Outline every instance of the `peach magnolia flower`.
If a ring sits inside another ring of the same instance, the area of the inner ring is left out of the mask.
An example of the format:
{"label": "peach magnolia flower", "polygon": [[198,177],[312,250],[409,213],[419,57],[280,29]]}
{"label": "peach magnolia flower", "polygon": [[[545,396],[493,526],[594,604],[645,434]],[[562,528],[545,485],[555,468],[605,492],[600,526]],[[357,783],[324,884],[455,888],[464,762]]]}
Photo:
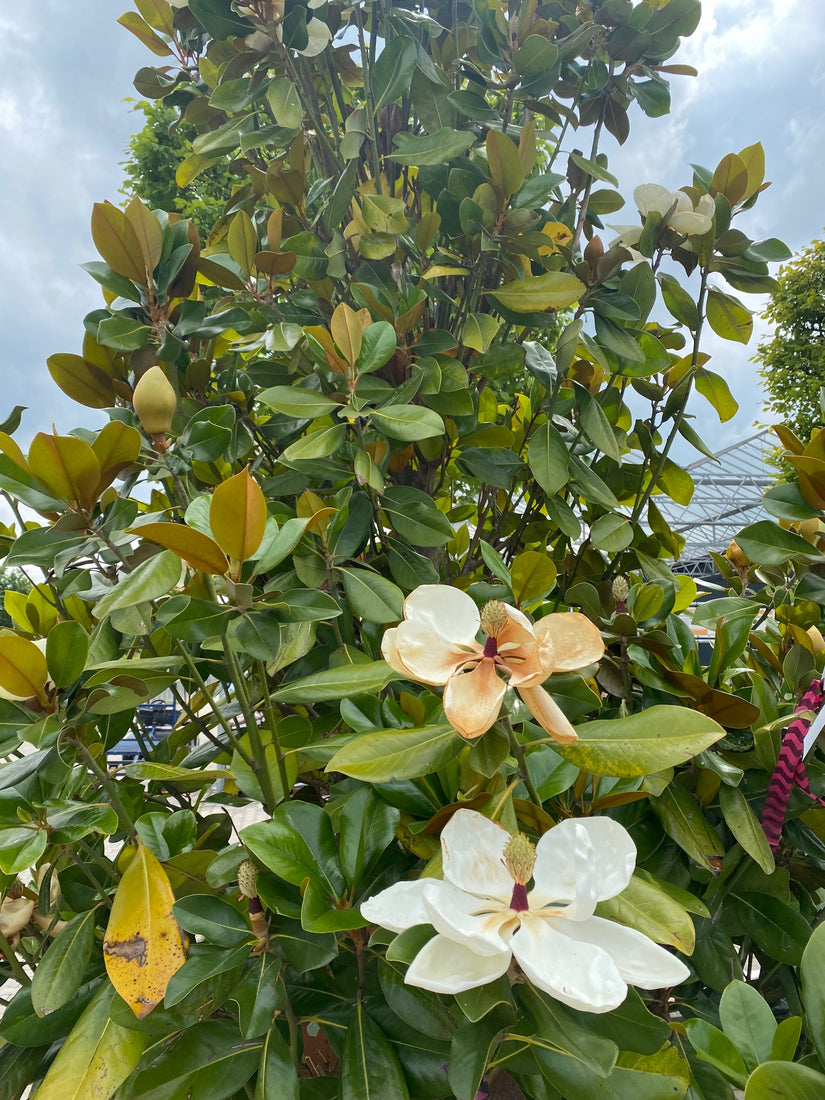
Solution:
{"label": "peach magnolia flower", "polygon": [[[507,685],[498,673],[504,674],[546,732],[556,740],[565,744],[578,739],[575,730],[548,692],[540,686],[552,672],[572,672],[600,660],[605,648],[597,628],[582,613],[552,613],[533,625],[523,613],[498,601],[489,601],[480,614],[470,595],[446,585],[422,585],[408,596],[404,605],[405,620],[385,632],[382,644],[383,657],[397,673],[421,683],[444,686],[444,710],[448,721],[465,738],[474,739],[485,733],[497,719]],[[480,629],[485,636],[483,644],[475,640]]]}

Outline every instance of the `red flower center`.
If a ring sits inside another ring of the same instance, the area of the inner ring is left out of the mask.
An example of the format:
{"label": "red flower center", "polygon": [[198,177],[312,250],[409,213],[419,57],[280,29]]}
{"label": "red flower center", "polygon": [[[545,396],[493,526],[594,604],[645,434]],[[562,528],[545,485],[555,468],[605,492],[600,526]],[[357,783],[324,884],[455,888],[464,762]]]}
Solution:
{"label": "red flower center", "polygon": [[513,889],[510,905],[511,910],[521,912],[529,910],[526,886],[519,883],[515,883]]}

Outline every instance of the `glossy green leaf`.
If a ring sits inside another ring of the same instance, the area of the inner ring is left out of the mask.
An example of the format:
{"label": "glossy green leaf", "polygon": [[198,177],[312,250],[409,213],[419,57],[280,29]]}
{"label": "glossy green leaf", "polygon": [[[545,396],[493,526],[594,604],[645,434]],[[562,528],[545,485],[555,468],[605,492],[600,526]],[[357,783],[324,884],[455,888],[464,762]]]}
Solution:
{"label": "glossy green leaf", "polygon": [[175,902],[173,909],[174,915],[181,928],[190,933],[200,936],[209,943],[226,947],[234,947],[251,940],[252,936],[247,919],[232,905],[222,898],[204,894],[191,894]]}
{"label": "glossy green leaf", "polygon": [[292,682],[274,692],[272,698],[276,702],[305,704],[339,699],[349,695],[379,691],[391,681],[400,678],[384,661],[376,661],[347,665],[340,665]]}
{"label": "glossy green leaf", "polygon": [[550,496],[558,492],[567,482],[569,474],[569,460],[567,448],[560,434],[550,421],[546,420],[544,424],[540,425],[530,436],[527,455],[531,472],[542,489]]}
{"label": "glossy green leaf", "polygon": [[772,1056],[772,1046],[777,1027],[777,1022],[769,1005],[754,987],[740,981],[734,981],[723,992],[719,1007],[720,1022],[723,1030],[742,1056],[749,1072],[762,1062],[770,1060]]}
{"label": "glossy green leaf", "polygon": [[437,509],[431,497],[416,488],[404,486],[393,486],[386,491],[379,502],[391,525],[400,535],[415,546],[424,547],[433,547],[442,546],[453,537],[453,529],[447,517]]}
{"label": "glossy green leaf", "polygon": [[356,887],[363,876],[369,872],[373,864],[393,841],[400,818],[400,811],[381,799],[369,788],[361,787],[347,798],[339,822],[339,845],[342,868],[350,886]]}
{"label": "glossy green leaf", "polygon": [[724,853],[723,846],[717,834],[704,815],[701,805],[683,788],[671,783],[659,796],[651,799],[651,805],[666,832],[691,858],[708,870],[713,870],[713,861],[718,860]]}
{"label": "glossy green leaf", "polygon": [[445,126],[425,135],[417,136],[402,131],[395,136],[395,152],[388,155],[388,159],[403,165],[422,166],[444,164],[466,152],[475,142],[475,135],[471,132],[454,130]]}
{"label": "glossy green leaf", "polygon": [[358,1003],[346,1033],[340,1071],[340,1100],[368,1100],[391,1097],[395,1100],[409,1100],[409,1094],[404,1074],[392,1046],[384,1034]]}
{"label": "glossy green leaf", "polygon": [[71,620],[67,620],[55,624],[49,632],[46,647],[46,658],[50,678],[57,687],[65,688],[71,686],[84,670],[89,646],[88,635],[79,623]]}
{"label": "glossy green leaf", "polygon": [[800,976],[809,1034],[821,1061],[825,1055],[825,925],[820,924],[813,932],[803,952],[800,968]]}
{"label": "glossy green leaf", "polygon": [[412,442],[435,437],[441,437],[444,433],[444,423],[441,417],[431,409],[416,405],[388,405],[370,412],[370,420],[374,427],[389,437],[406,442]]}
{"label": "glossy green leaf", "polygon": [[398,622],[403,616],[403,608],[404,594],[398,586],[380,574],[361,568],[340,566],[338,570],[341,576],[345,594],[353,611],[365,621],[382,624]]}
{"label": "glossy green leaf", "polygon": [[235,1095],[255,1071],[260,1061],[261,1043],[239,1043],[237,1024],[228,1020],[206,1020],[179,1032],[158,1052],[152,1051],[152,1059],[141,1065],[121,1089],[117,1100],[184,1100],[189,1097],[205,1100],[227,1100]]}
{"label": "glossy green leaf", "polygon": [[724,339],[747,344],[753,332],[753,317],[751,311],[735,298],[712,286],[708,292],[707,307],[707,319],[714,332]]}
{"label": "glossy green leaf", "polygon": [[771,874],[775,867],[774,857],[760,822],[751,808],[745,795],[740,788],[722,784],[719,793],[720,808],[726,824],[740,845],[759,865],[766,874]]}
{"label": "glossy green leaf", "polygon": [[87,912],[81,912],[69,921],[51,944],[36,968],[31,988],[32,1005],[39,1016],[43,1016],[56,1010],[68,1002],[74,995],[82,983],[86,969],[91,959],[94,941],[96,910],[92,909]]}
{"label": "glossy green leaf", "polygon": [[820,1100],[825,1094],[825,1076],[809,1067],[784,1061],[773,1061],[765,1063],[756,1069],[748,1080],[745,1089],[744,1100]]}
{"label": "glossy green leaf", "polygon": [[373,783],[384,783],[412,778],[433,772],[457,756],[464,742],[449,725],[434,725],[410,730],[383,730],[358,736],[337,751],[327,765],[327,772],[338,772]]}
{"label": "glossy green leaf", "polygon": [[810,560],[819,560],[822,556],[820,552],[801,536],[767,520],[760,520],[745,528],[736,535],[736,542],[749,559],[759,565],[779,565],[795,559]]}
{"label": "glossy green leaf", "polygon": [[149,602],[161,596],[167,595],[180,581],[182,570],[181,558],[170,551],[162,551],[142,563],[131,572],[125,575],[96,605],[95,614],[100,622],[116,611]]}
{"label": "glossy green leaf", "polygon": [[558,310],[572,305],[578,301],[586,288],[576,276],[570,273],[557,271],[538,276],[529,276],[523,279],[508,283],[497,290],[487,292],[488,296],[493,298],[506,308],[517,313],[539,313],[551,308]]}
{"label": "glossy green leaf", "polygon": [[282,458],[287,462],[297,462],[323,459],[337,451],[345,443],[347,429],[345,424],[338,424],[310,432],[289,445],[283,452]]}
{"label": "glossy green leaf", "polygon": [[399,34],[387,43],[373,64],[371,74],[371,87],[374,113],[378,112],[385,106],[394,102],[409,90],[411,76],[416,63],[417,53],[415,41],[409,35]]}
{"label": "glossy green leaf", "polygon": [[696,711],[688,708],[657,705],[627,717],[586,723],[577,727],[578,740],[571,744],[553,746],[557,752],[583,769],[598,775],[629,777],[650,774],[686,761],[724,736],[724,730],[717,723]]}
{"label": "glossy green leaf", "polygon": [[340,403],[317,391],[297,386],[273,386],[260,393],[257,400],[275,411],[296,419],[312,419],[327,415],[340,407]]}
{"label": "glossy green leaf", "polygon": [[684,1023],[687,1034],[699,1057],[713,1065],[728,1078],[740,1086],[744,1085],[747,1075],[746,1067],[741,1055],[729,1037],[717,1028],[700,1018],[691,1018]]}
{"label": "glossy green leaf", "polygon": [[118,996],[108,983],[104,982],[63,1044],[38,1090],[39,1100],[108,1100],[137,1064],[146,1042],[146,1036],[141,1032],[123,1027],[112,1020],[112,1005]]}
{"label": "glossy green leaf", "polygon": [[340,897],[346,886],[339,860],[331,823],[327,814],[318,806],[300,802],[283,803],[274,812],[271,820],[250,825],[241,831],[241,840],[259,861],[286,881],[299,886],[308,878],[317,880],[331,897]]}
{"label": "glossy green leaf", "polygon": [[296,1066],[293,1061],[289,1046],[276,1027],[272,1027],[264,1038],[260,1066],[257,1079],[254,1100],[299,1100],[300,1092]]}
{"label": "glossy green leaf", "polygon": [[800,965],[804,950],[810,938],[811,928],[805,917],[796,909],[777,898],[769,895],[744,892],[735,894],[735,911],[744,929],[764,951],[779,962]]}
{"label": "glossy green leaf", "polygon": [[599,903],[597,909],[599,915],[636,929],[656,942],[671,945],[687,955],[692,954],[695,943],[695,933],[692,921],[685,908],[652,882],[634,874],[625,890],[613,898]]}

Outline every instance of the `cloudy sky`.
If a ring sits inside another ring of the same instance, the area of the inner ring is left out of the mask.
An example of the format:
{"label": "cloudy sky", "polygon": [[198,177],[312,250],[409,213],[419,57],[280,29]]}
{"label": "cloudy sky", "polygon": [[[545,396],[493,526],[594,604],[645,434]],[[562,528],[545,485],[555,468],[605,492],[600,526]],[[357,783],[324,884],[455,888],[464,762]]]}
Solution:
{"label": "cloudy sky", "polygon": [[[0,422],[16,403],[28,406],[19,436],[22,442],[55,422],[61,432],[79,424],[90,426],[97,415],[64,398],[52,383],[45,364],[48,354],[80,351],[83,314],[101,305],[97,287],[78,265],[96,257],[88,231],[91,205],[105,199],[119,201],[125,146],[139,116],[132,115],[132,76],[153,57],[116,22],[129,0],[19,0],[0,11],[0,323],[3,339],[0,348]],[[821,0],[704,0],[701,27],[675,59],[696,66],[699,78],[673,77],[673,111],[668,117],[651,121],[634,111],[630,139],[624,149],[608,150],[625,196],[640,182],[657,182],[673,188],[690,181],[692,161],[713,168],[723,155],[762,140],[772,184],[742,227],[753,237],[779,236],[797,251],[823,232],[821,182],[825,176],[825,66],[825,22]],[[705,346],[713,355],[711,367],[727,378],[742,407],[736,418],[720,428],[698,398],[699,429],[720,448],[750,434],[760,411],[757,377],[749,358],[765,325],[761,325],[748,349],[711,338]],[[632,222],[625,208],[615,220]]]}

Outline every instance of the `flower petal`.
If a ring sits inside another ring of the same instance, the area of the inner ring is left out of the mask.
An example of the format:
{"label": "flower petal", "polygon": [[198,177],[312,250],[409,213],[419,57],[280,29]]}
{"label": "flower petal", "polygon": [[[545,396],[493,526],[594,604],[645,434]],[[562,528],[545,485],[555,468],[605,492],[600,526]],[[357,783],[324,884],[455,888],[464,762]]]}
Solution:
{"label": "flower petal", "polygon": [[430,919],[424,904],[424,888],[431,880],[419,879],[412,881],[401,881],[396,883],[361,903],[359,907],[362,915],[367,921],[395,932],[401,932],[416,925],[429,924]]}
{"label": "flower petal", "polygon": [[480,898],[459,889],[447,881],[430,880],[423,894],[424,905],[428,915],[428,921],[438,932],[457,943],[465,945],[477,954],[486,955],[497,954],[507,948],[507,939],[499,933],[508,922],[512,925],[505,933],[508,939],[518,920],[505,903],[491,899]]}
{"label": "flower petal", "polygon": [[518,693],[528,707],[535,718],[550,736],[560,743],[571,743],[579,737],[567,718],[546,690],[541,687],[526,687],[520,684],[517,688]]}
{"label": "flower petal", "polygon": [[[529,896],[531,908],[559,901],[573,901],[582,888],[583,874],[595,884],[595,901],[605,900],[618,894],[628,885],[635,865],[636,849],[627,829],[607,816],[564,820],[545,833],[538,842],[533,876],[535,885]],[[577,919],[591,916],[593,909],[575,918],[572,911],[566,911],[565,916]],[[591,886],[583,886],[587,895],[591,896]]]}
{"label": "flower petal", "polygon": [[381,646],[382,656],[389,666],[396,672],[406,677],[410,674],[397,656],[395,642],[396,632],[396,628],[391,628],[386,630],[382,638]]}
{"label": "flower petal", "polygon": [[691,971],[681,960],[640,932],[603,918],[594,916],[585,921],[569,921],[562,918],[554,920],[553,925],[556,930],[577,941],[597,945],[611,955],[622,978],[629,983],[645,989],[670,988],[679,984],[689,977]]}
{"label": "flower petal", "polygon": [[406,984],[438,993],[457,993],[486,984],[501,976],[507,971],[512,957],[509,948],[496,955],[478,955],[467,947],[441,935],[437,935],[425,945],[412,962],[404,979]]}
{"label": "flower petal", "polygon": [[29,922],[35,909],[35,901],[24,896],[17,898],[6,897],[0,906],[0,930],[5,938],[9,939],[21,931]]}
{"label": "flower petal", "polygon": [[507,623],[497,636],[497,646],[499,652],[511,653],[524,650],[518,654],[526,657],[536,646],[536,636],[533,629],[533,625],[527,617],[517,609],[507,605],[503,605],[507,616]]}
{"label": "flower petal", "polygon": [[308,42],[306,47],[296,52],[306,57],[314,57],[323,51],[332,39],[332,35],[328,26],[322,21],[312,16],[307,25]]}
{"label": "flower petal", "polygon": [[643,230],[642,226],[612,225],[608,227],[618,234],[615,240],[611,243],[611,247],[617,244],[630,248],[639,242]]}
{"label": "flower petal", "polygon": [[502,863],[503,851],[510,839],[510,833],[500,825],[474,810],[460,808],[453,815],[441,833],[444,878],[459,889],[480,897],[493,897],[509,904],[514,884],[511,876]]}
{"label": "flower petal", "polygon": [[[396,662],[414,679],[427,684],[442,685],[458,672],[473,654],[445,640],[430,627],[415,620],[402,621],[395,630],[392,642]],[[481,649],[476,643],[472,643],[480,657]]]}
{"label": "flower petal", "polygon": [[691,211],[675,213],[668,222],[669,227],[678,233],[688,235],[703,235],[710,230],[712,222],[708,217]]}
{"label": "flower petal", "polygon": [[445,714],[449,723],[465,738],[474,739],[486,732],[498,717],[506,686],[496,673],[496,666],[493,658],[483,658],[471,672],[452,676],[446,684],[443,700]]}
{"label": "flower petal", "polygon": [[511,942],[513,954],[530,982],[568,1006],[584,1011],[603,1013],[618,1007],[626,998],[627,986],[610,955],[600,947],[591,943],[581,943],[560,933],[550,921],[531,913],[523,915],[522,923]]}
{"label": "flower petal", "polygon": [[693,203],[689,196],[684,191],[678,190],[672,193],[672,197],[676,203],[676,212],[693,212]]}
{"label": "flower petal", "polygon": [[535,625],[535,633],[540,642],[551,642],[553,647],[553,671],[560,672],[573,671],[598,662],[604,654],[604,642],[598,629],[585,615],[575,612],[556,613],[546,616]]}
{"label": "flower petal", "polygon": [[633,193],[637,208],[644,217],[653,210],[663,216],[670,210],[676,200],[673,194],[665,187],[655,184],[643,184],[635,188]]}
{"label": "flower petal", "polygon": [[[528,895],[530,910],[536,912],[545,906],[551,906],[553,910],[572,920],[585,920],[593,915],[600,893],[599,873],[601,868],[596,848],[581,820],[568,819],[547,832],[537,846],[535,867],[533,872],[534,888]],[[565,907],[560,911],[557,907],[560,903]]]}
{"label": "flower petal", "polygon": [[715,216],[716,208],[714,199],[711,195],[707,194],[700,197],[696,205],[696,213],[703,215],[711,219]]}
{"label": "flower petal", "polygon": [[404,606],[405,618],[427,626],[447,642],[471,647],[480,626],[480,614],[472,598],[459,589],[445,585],[420,585],[406,598]]}

